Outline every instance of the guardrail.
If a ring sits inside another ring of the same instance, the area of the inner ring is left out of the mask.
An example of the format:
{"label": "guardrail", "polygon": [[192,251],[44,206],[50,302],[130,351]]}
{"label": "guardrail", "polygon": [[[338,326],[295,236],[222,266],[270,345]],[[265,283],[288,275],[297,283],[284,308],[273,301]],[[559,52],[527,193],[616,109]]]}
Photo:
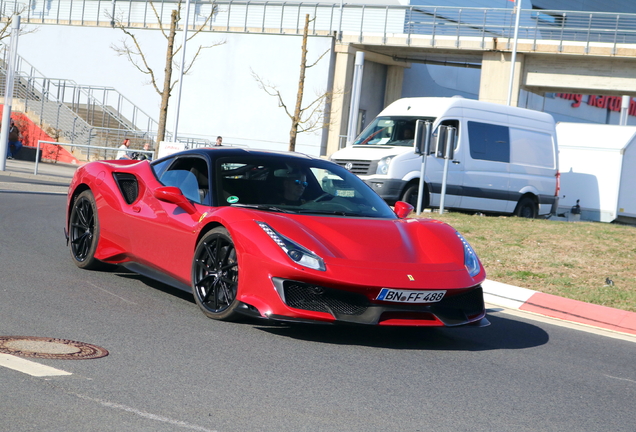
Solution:
{"label": "guardrail", "polygon": [[[393,34],[445,36],[493,37],[513,39],[515,11],[511,8],[479,8],[412,5],[408,6],[351,4],[299,3],[239,0],[235,1],[194,1],[188,21],[193,28],[205,24],[207,16],[214,16],[206,25],[204,31],[288,34],[302,34],[303,18],[306,13],[315,18],[311,25],[310,34],[317,36],[356,35],[361,42],[368,33],[387,36]],[[40,2],[21,0],[0,0],[0,9],[7,15],[16,12],[21,14],[24,23],[109,26],[113,24],[113,18],[129,27],[157,27],[155,13],[148,0],[125,1],[109,0],[49,0]],[[521,9],[519,38],[539,40],[636,44],[636,14]],[[168,24],[171,12],[180,2],[173,0],[156,1],[152,3],[162,23]]]}

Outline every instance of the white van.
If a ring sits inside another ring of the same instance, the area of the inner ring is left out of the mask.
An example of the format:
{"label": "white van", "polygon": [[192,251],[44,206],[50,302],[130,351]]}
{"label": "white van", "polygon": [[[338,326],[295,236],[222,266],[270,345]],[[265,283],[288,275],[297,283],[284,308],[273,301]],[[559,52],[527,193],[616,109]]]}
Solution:
{"label": "white van", "polygon": [[[432,121],[435,138],[438,125],[449,125],[457,129],[453,160],[449,164],[444,207],[484,212],[513,214],[530,218],[554,213],[557,209],[559,180],[557,144],[554,119],[547,113],[457,97],[449,98],[408,98],[397,100],[384,109],[350,146],[334,153],[330,159],[359,176],[390,204],[400,200],[416,205],[422,157],[414,152],[413,135],[416,119]],[[423,207],[439,207],[444,163],[444,159],[436,156],[434,138],[426,164]]]}

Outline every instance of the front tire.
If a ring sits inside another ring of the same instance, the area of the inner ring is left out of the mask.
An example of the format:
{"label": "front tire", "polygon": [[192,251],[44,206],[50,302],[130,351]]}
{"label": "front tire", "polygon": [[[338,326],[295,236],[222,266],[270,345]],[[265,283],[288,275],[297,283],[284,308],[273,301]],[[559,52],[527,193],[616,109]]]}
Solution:
{"label": "front tire", "polygon": [[73,261],[79,268],[88,269],[98,269],[103,267],[103,263],[95,258],[95,254],[99,240],[100,232],[100,227],[97,209],[94,197],[90,190],[85,190],[77,196],[73,203],[70,217],[69,230],[70,250]]}
{"label": "front tire", "polygon": [[538,211],[537,206],[535,202],[532,198],[526,196],[521,198],[516,207],[513,215],[520,217],[533,219],[537,217]]}
{"label": "front tire", "polygon": [[[401,200],[410,204],[417,210],[418,193],[419,189],[419,183],[414,183],[407,186],[402,195]],[[422,202],[422,208],[426,208],[429,206],[427,193],[426,192],[426,186],[423,191],[424,195]]]}
{"label": "front tire", "polygon": [[239,302],[237,300],[239,270],[237,252],[233,242],[227,230],[221,227],[217,227],[205,235],[199,242],[195,251],[192,268],[192,287],[195,300],[205,315],[212,319],[230,321],[236,320],[240,316],[236,311]]}

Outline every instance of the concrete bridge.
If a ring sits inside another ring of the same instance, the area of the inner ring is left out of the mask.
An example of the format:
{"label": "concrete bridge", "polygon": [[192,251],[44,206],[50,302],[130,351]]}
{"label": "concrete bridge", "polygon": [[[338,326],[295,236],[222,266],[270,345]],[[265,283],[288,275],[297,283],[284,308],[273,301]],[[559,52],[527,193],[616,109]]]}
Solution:
{"label": "concrete bridge", "polygon": [[[364,51],[366,61],[387,65],[383,107],[401,96],[404,69],[415,63],[439,64],[463,67],[482,68],[479,99],[499,103],[507,103],[516,15],[512,8],[498,9],[414,6],[243,1],[197,2],[188,21],[193,29],[204,25],[203,32],[301,35],[305,13],[313,17],[309,36],[334,38],[332,64],[333,88],[346,90],[335,95],[331,107],[330,131],[327,147],[328,155],[339,147],[340,136],[345,135],[350,103],[350,92],[356,51]],[[553,92],[636,96],[636,14],[534,10],[521,10],[511,104],[516,105],[520,89],[539,94]],[[153,28],[156,24],[156,12],[163,23],[168,23],[170,11],[177,7],[175,1],[165,0],[154,12],[147,1],[60,0],[50,9],[45,9],[46,1],[21,10],[23,22],[45,24],[110,26],[114,15],[129,27]],[[23,0],[15,0],[16,10],[31,4]],[[212,13],[215,18],[207,23],[202,19]]]}
{"label": "concrete bridge", "polygon": [[[550,27],[540,26],[538,16],[534,24],[526,17],[518,33],[523,36],[517,40],[514,74],[512,84],[511,105],[517,106],[520,89],[541,95],[547,92],[595,94],[622,96],[636,96],[636,16],[629,14],[624,15],[542,11],[543,15],[562,16],[560,32]],[[384,96],[384,107],[401,96],[404,69],[415,63],[433,64],[481,69],[479,100],[507,104],[514,41],[510,27],[497,32],[487,26],[468,25],[459,19],[438,22],[428,23],[428,33],[403,33],[381,34],[344,32],[335,47],[336,54],[334,87],[349,89],[353,78],[353,67],[356,51],[365,51],[365,60],[387,65],[386,89]],[[328,154],[336,150],[340,144],[339,136],[345,135],[350,101],[348,93],[335,96],[332,108],[331,129],[328,145]],[[444,32],[436,32],[443,25]],[[566,27],[566,16],[571,20]],[[479,22],[475,16],[471,22]]]}

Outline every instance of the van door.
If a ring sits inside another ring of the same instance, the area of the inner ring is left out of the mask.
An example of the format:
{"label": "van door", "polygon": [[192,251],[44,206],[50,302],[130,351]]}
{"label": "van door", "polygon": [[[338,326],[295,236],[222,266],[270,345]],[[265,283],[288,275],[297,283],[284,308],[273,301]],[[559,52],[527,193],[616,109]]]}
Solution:
{"label": "van door", "polygon": [[[455,127],[457,131],[457,135],[455,145],[454,157],[449,163],[445,199],[444,203],[445,207],[456,208],[460,206],[462,195],[463,173],[464,167],[460,162],[462,158],[463,147],[462,143],[463,135],[460,129],[460,121],[451,119],[440,121],[439,125],[445,125]],[[439,207],[441,199],[441,194],[445,159],[442,157],[436,157],[437,149],[437,127],[433,133],[433,138],[431,144],[431,155],[428,157],[425,176],[431,192],[430,197],[430,207]]]}
{"label": "van door", "polygon": [[466,149],[464,153],[463,197],[461,203],[461,208],[469,210],[476,210],[494,212],[506,212],[509,199],[510,134],[508,125],[487,123],[474,120],[467,120],[465,129],[467,130]]}

